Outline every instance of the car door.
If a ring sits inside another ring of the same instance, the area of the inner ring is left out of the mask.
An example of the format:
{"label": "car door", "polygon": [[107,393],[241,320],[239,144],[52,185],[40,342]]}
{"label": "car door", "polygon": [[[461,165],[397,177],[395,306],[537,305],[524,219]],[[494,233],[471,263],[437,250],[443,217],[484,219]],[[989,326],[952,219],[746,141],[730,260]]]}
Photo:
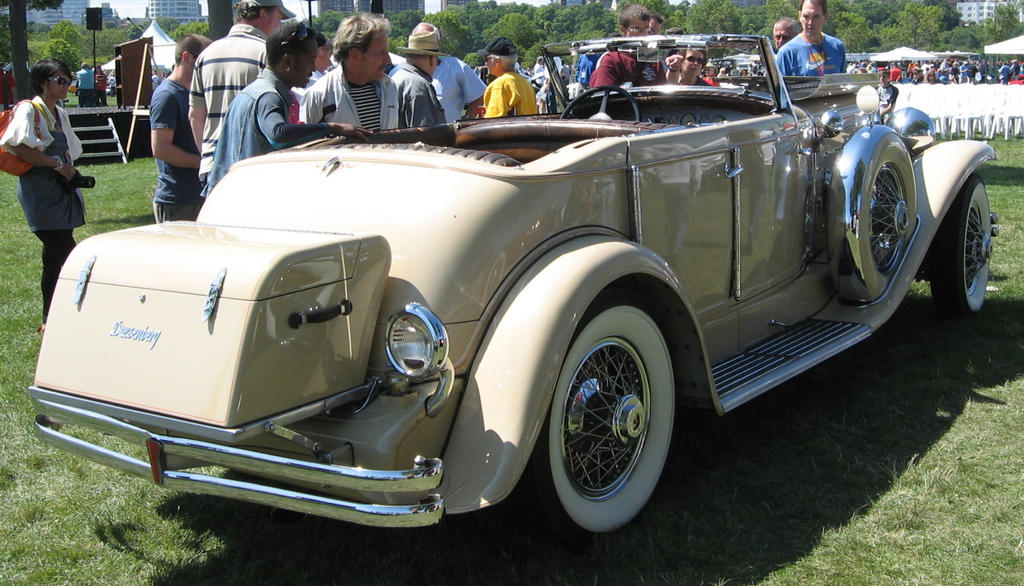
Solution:
{"label": "car door", "polygon": [[[641,242],[664,257],[679,274],[716,357],[726,356],[766,334],[760,320],[747,328],[738,320],[743,307],[795,280],[803,270],[807,248],[806,209],[813,162],[805,131],[792,114],[778,113],[672,132],[643,135],[630,140],[629,155]],[[759,313],[771,310],[760,305]]]}
{"label": "car door", "polygon": [[728,175],[732,152],[727,135],[718,125],[639,135],[629,139],[629,169],[635,238],[667,261],[678,276],[688,299],[694,309],[712,357],[732,354],[737,348],[736,309],[731,293],[732,287],[734,205],[731,179]]}

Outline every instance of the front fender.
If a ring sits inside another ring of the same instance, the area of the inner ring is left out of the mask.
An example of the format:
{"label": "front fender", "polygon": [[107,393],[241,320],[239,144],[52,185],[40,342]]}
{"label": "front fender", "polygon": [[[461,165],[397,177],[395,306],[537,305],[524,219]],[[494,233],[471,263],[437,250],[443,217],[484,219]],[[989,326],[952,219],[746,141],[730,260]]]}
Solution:
{"label": "front fender", "polygon": [[919,193],[925,194],[927,202],[919,202],[919,211],[922,217],[922,222],[927,222],[927,236],[929,242],[938,228],[939,223],[949,209],[960,189],[970,175],[981,165],[987,161],[996,159],[997,155],[991,145],[978,141],[960,140],[937,144],[925,150],[915,162],[919,184]]}
{"label": "front fender", "polygon": [[693,319],[693,309],[685,304],[678,279],[662,258],[635,243],[598,236],[588,236],[569,241],[544,256],[524,274],[497,311],[468,374],[464,394],[444,458],[445,478],[441,488],[448,512],[464,512],[496,503],[510,494],[528,462],[548,408],[562,361],[581,317],[595,298],[615,281],[635,274],[658,281],[676,294]]}
{"label": "front fender", "polygon": [[942,221],[968,177],[983,163],[996,158],[996,153],[989,145],[976,141],[959,140],[932,145],[913,161],[918,191],[918,215],[919,227],[903,268],[889,294],[869,305],[860,307],[835,305],[820,314],[821,318],[868,323],[874,330],[889,319],[899,306],[922,266]]}

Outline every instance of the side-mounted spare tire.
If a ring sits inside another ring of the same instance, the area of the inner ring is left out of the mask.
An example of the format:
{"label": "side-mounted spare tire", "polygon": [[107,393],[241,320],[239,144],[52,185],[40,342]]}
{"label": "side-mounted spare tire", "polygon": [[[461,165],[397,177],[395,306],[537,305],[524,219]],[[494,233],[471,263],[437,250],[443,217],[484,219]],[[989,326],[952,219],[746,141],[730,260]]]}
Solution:
{"label": "side-mounted spare tire", "polygon": [[862,305],[876,300],[884,294],[905,258],[909,242],[917,226],[917,189],[910,155],[900,136],[889,127],[876,125],[857,130],[844,146],[842,154],[835,163],[830,188],[830,229],[832,273],[841,301]]}

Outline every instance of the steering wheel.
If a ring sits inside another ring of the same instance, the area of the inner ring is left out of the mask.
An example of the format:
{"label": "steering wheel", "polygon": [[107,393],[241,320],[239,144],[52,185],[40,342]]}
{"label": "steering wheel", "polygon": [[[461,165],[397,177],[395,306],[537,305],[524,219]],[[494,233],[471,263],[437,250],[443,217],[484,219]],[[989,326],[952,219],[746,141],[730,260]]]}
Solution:
{"label": "steering wheel", "polygon": [[596,94],[602,94],[601,104],[598,112],[590,116],[590,119],[609,120],[613,120],[607,112],[609,97],[613,94],[620,94],[624,96],[632,107],[636,123],[641,121],[638,103],[634,97],[624,88],[612,85],[607,85],[588,89],[570,102],[560,116],[561,119],[568,119],[576,106],[578,104]]}

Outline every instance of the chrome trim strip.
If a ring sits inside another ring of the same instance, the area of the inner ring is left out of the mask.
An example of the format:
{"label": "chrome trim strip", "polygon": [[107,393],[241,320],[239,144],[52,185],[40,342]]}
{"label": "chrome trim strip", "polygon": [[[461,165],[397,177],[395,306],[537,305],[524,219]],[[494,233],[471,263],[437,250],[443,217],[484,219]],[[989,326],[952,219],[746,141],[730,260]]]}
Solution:
{"label": "chrome trim strip", "polygon": [[735,147],[730,150],[730,159],[726,169],[727,178],[730,179],[733,198],[733,287],[732,294],[734,299],[739,300],[742,292],[741,283],[742,220],[742,209],[740,175],[744,169],[741,165],[739,147]]}
{"label": "chrome trim strip", "polygon": [[240,481],[183,472],[167,472],[164,483],[167,488],[228,498],[310,514],[356,524],[383,527],[413,527],[426,526],[438,523],[443,514],[443,503],[437,495],[432,495],[420,503],[408,505],[383,505],[356,503],[319,495],[254,484]]}
{"label": "chrome trim strip", "polygon": [[345,404],[360,401],[366,398],[372,385],[367,383],[266,418],[260,419],[239,427],[227,428],[174,418],[32,386],[27,390],[34,402],[45,401],[77,408],[104,415],[119,420],[129,421],[148,428],[158,429],[220,443],[236,444],[266,432],[268,425],[285,425],[320,415],[327,414],[332,410]]}
{"label": "chrome trim strip", "polygon": [[[439,459],[417,458],[411,470],[374,470],[304,461],[195,440],[158,435],[98,413],[45,401],[35,400],[39,413],[35,422],[36,433],[44,442],[135,476],[148,477],[152,474],[157,483],[164,487],[220,496],[278,507],[370,526],[421,526],[438,522],[444,511],[443,500],[436,494],[426,495],[420,503],[392,505],[352,502],[294,489],[286,489],[185,471],[163,469],[167,456],[198,460],[194,466],[217,465],[248,473],[273,476],[326,487],[397,494],[408,492],[411,498],[420,499],[425,491],[436,489],[442,481],[443,465]],[[114,435],[129,442],[147,447],[153,461],[148,463],[94,444],[60,431],[62,425],[78,425]]]}
{"label": "chrome trim strip", "polygon": [[630,165],[630,175],[628,201],[629,226],[631,231],[629,235],[629,239],[639,244],[643,244],[643,231],[641,215],[641,181],[640,168],[637,164]]}

